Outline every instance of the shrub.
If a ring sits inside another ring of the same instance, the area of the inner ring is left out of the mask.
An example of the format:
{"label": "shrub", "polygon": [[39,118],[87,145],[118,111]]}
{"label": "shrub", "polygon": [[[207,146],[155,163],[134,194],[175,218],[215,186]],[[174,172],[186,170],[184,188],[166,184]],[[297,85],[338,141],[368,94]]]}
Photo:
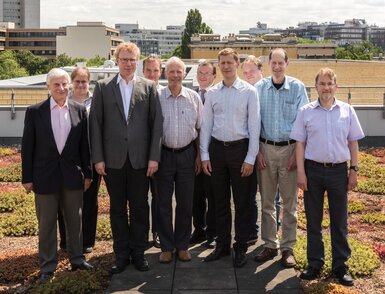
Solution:
{"label": "shrub", "polygon": [[353,213],[359,213],[363,211],[366,207],[365,204],[362,203],[357,201],[349,201],[348,204],[348,213],[352,214]]}
{"label": "shrub", "polygon": [[362,221],[371,225],[385,225],[385,215],[380,213],[369,213],[362,215],[361,218]]}
{"label": "shrub", "polygon": [[54,293],[92,293],[95,291],[103,289],[100,282],[101,276],[100,272],[96,271],[86,271],[80,270],[72,272],[64,272],[59,274],[47,282],[42,284],[38,284],[35,288],[31,289],[31,293],[35,294]]}
{"label": "shrub", "polygon": [[0,181],[5,182],[20,182],[21,180],[21,164],[19,163],[14,163],[7,166],[1,167],[0,170]]}
{"label": "shrub", "polygon": [[309,293],[310,294],[358,294],[360,293],[352,289],[347,288],[341,285],[333,283],[320,282],[316,282],[318,283],[315,283],[304,285],[303,290],[305,294]]}
{"label": "shrub", "polygon": [[97,226],[96,239],[99,240],[111,240],[112,238],[112,234],[110,222],[110,219],[108,215],[105,215],[98,218]]}
{"label": "shrub", "polygon": [[0,212],[11,212],[22,206],[27,201],[27,197],[32,197],[28,195],[22,190],[17,190],[15,191],[5,191],[0,193]]}
{"label": "shrub", "polygon": [[377,242],[376,242],[372,244],[374,251],[377,253],[381,260],[385,261],[385,244]]}
{"label": "shrub", "polygon": [[[347,265],[353,277],[368,276],[372,276],[376,268],[380,267],[380,259],[370,246],[363,243],[363,242],[349,238],[349,242],[352,253],[350,258],[347,263]],[[306,246],[307,248],[306,240],[305,236],[301,235],[297,237],[297,241],[294,250],[294,255],[297,262],[297,269],[303,270],[307,267]],[[332,275],[331,266],[332,262],[331,255],[331,245],[330,236],[323,236],[325,251],[325,263],[322,269],[322,275],[326,277]]]}
{"label": "shrub", "polygon": [[17,154],[17,149],[9,148],[5,147],[1,147],[0,150],[0,157],[3,157]]}
{"label": "shrub", "polygon": [[19,208],[13,213],[0,214],[0,234],[7,236],[33,236],[37,235],[38,231],[38,225],[32,198],[26,198],[30,200],[25,202],[29,204]]}
{"label": "shrub", "polygon": [[373,178],[363,179],[359,180],[357,186],[354,190],[354,191],[368,194],[377,195],[385,195],[385,184],[384,186],[385,177],[383,178]]}

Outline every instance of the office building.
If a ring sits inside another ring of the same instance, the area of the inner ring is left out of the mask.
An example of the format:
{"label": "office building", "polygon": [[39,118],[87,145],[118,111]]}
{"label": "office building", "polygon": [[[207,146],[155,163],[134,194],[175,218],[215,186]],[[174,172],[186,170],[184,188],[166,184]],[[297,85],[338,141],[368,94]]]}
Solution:
{"label": "office building", "polygon": [[12,1],[0,0],[0,22],[11,22],[15,23],[15,28],[40,28],[40,0],[26,0]]}

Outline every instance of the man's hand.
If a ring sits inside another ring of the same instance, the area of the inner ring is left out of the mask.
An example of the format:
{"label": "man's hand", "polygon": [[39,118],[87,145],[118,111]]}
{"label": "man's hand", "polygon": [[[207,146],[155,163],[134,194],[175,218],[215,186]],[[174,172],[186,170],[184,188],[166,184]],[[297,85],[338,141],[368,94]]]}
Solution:
{"label": "man's hand", "polygon": [[267,165],[264,157],[262,153],[260,152],[258,152],[257,157],[257,168],[260,170],[264,169]]}
{"label": "man's hand", "polygon": [[22,184],[25,189],[27,194],[29,194],[32,190],[33,192],[33,183],[26,183]]}
{"label": "man's hand", "polygon": [[86,178],[84,180],[84,192],[88,190],[92,182],[92,179]]}
{"label": "man's hand", "polygon": [[148,162],[147,177],[152,177],[158,170],[158,163],[157,161],[149,160]]}
{"label": "man's hand", "polygon": [[295,170],[297,168],[296,157],[295,152],[289,157],[288,164],[288,168],[287,166],[288,171]]}
{"label": "man's hand", "polygon": [[105,172],[105,163],[104,161],[100,161],[102,162],[95,163],[95,168],[96,172],[100,175],[104,176],[108,175]]}
{"label": "man's hand", "polygon": [[357,185],[357,172],[352,170],[350,170],[349,173],[348,181],[348,185],[347,187],[348,191],[350,191],[354,189]]}
{"label": "man's hand", "polygon": [[251,175],[253,173],[254,165],[244,162],[242,165],[241,170],[241,177],[247,177]]}
{"label": "man's hand", "polygon": [[297,171],[297,187],[302,190],[305,191],[307,191],[308,190],[307,185],[307,178],[305,172],[301,172]]}
{"label": "man's hand", "polygon": [[212,170],[211,164],[210,160],[205,160],[203,161],[202,162],[202,169],[205,174],[209,176],[211,176]]}
{"label": "man's hand", "polygon": [[202,165],[201,161],[200,156],[197,156],[195,160],[195,173],[197,176],[200,172],[201,174],[202,169]]}

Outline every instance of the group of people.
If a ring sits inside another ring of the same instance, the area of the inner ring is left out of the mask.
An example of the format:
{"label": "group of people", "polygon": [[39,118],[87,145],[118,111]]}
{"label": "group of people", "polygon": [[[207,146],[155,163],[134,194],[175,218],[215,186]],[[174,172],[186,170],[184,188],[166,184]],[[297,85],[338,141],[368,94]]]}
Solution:
{"label": "group of people", "polygon": [[[229,47],[218,52],[218,66],[223,79],[215,85],[216,67],[211,61],[200,60],[197,70],[198,89],[190,89],[182,85],[187,69],[182,59],[173,56],[165,62],[166,87],[159,85],[163,62],[153,54],[143,60],[143,77],[135,74],[140,54],[139,48],[134,43],[121,43],[114,54],[120,71],[117,75],[97,82],[92,97],[88,90],[90,78],[87,68],[76,68],[71,77],[62,69],[53,69],[46,75],[50,98],[27,109],[22,144],[23,184],[27,192],[34,191],[39,230],[39,251],[41,280],[47,280],[53,275],[57,265],[56,221],[61,223],[61,246],[66,248],[73,269],[94,269],[85,259],[83,253],[91,252],[95,239],[98,188],[103,175],[110,198],[110,215],[115,263],[111,269],[112,274],[121,273],[131,262],[139,272],[150,270],[144,253],[148,246],[149,220],[148,194],[150,188],[152,197],[151,212],[153,245],[161,248],[159,263],[169,263],[175,258],[185,262],[192,260],[188,245],[203,242],[206,247],[214,249],[203,261],[212,262],[230,254],[233,247],[234,267],[242,267],[247,263],[246,249],[258,239],[257,182],[261,196],[261,238],[264,243],[263,248],[255,257],[255,262],[264,262],[275,257],[281,250],[281,262],[284,267],[294,267],[296,263],[293,253],[296,237],[298,188],[303,189],[307,222],[308,266],[299,277],[310,280],[317,278],[324,263],[324,252],[321,228],[324,193],[328,194],[331,225],[333,272],[343,285],[353,285],[346,263],[351,253],[347,241],[347,191],[353,189],[357,183],[358,140],[364,136],[355,111],[351,106],[336,99],[336,74],[329,68],[321,69],[314,80],[319,100],[309,103],[304,83],[285,74],[289,62],[286,50],[279,48],[273,49],[269,56],[270,77],[262,78],[262,61],[251,55],[241,64],[237,52]],[[232,245],[231,195],[235,210],[235,237]],[[278,238],[280,199],[282,199],[282,237]],[[237,73],[241,65],[245,81],[240,79]],[[172,202],[173,194],[176,202],[174,214]],[[74,90],[68,92],[71,82]]]}

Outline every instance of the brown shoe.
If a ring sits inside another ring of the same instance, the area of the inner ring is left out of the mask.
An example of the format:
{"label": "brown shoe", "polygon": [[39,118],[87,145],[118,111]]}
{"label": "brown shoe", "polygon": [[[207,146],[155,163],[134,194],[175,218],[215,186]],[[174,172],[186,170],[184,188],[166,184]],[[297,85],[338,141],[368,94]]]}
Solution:
{"label": "brown shoe", "polygon": [[265,247],[264,248],[257,256],[255,256],[254,260],[257,262],[264,262],[268,260],[272,259],[276,256],[278,255],[278,249],[274,249]]}
{"label": "brown shoe", "polygon": [[191,261],[191,255],[189,251],[187,250],[179,250],[177,254],[180,261],[185,262]]}
{"label": "brown shoe", "polygon": [[282,256],[281,261],[282,265],[287,268],[291,268],[295,266],[296,265],[296,261],[295,260],[293,254],[291,250],[286,250],[282,252]]}
{"label": "brown shoe", "polygon": [[172,262],[173,258],[173,253],[168,251],[164,251],[163,253],[162,251],[159,257],[159,262],[162,263],[168,263]]}

